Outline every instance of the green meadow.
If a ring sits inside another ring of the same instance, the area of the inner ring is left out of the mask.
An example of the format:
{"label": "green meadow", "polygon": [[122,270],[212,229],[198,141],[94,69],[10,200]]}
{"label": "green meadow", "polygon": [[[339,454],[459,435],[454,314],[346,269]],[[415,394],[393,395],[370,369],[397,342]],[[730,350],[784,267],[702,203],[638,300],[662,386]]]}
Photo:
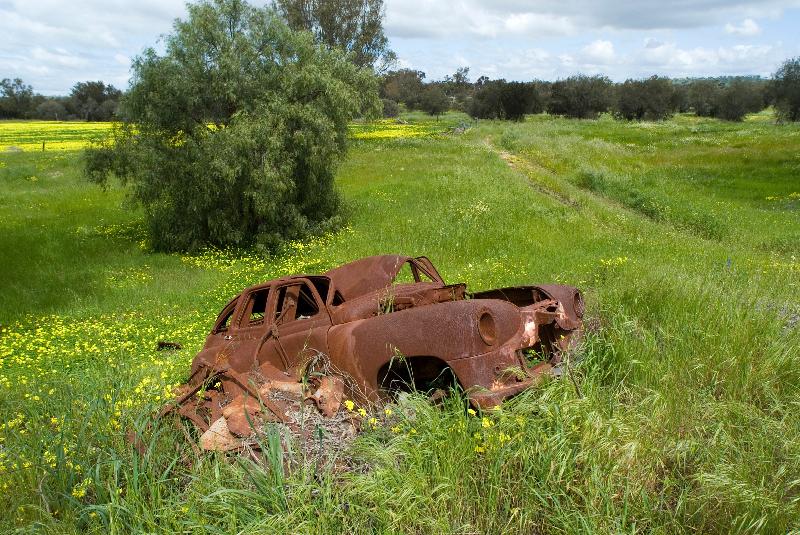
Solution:
{"label": "green meadow", "polygon": [[[666,122],[579,121],[536,115],[520,123],[470,120],[454,113],[435,120],[412,114],[405,125],[355,125],[349,154],[337,173],[347,224],[334,233],[291,244],[267,258],[250,251],[207,250],[185,255],[150,252],[139,209],[128,205],[120,185],[104,191],[84,181],[80,151],[0,151],[0,511],[0,531],[27,533],[680,533],[800,533],[800,125],[779,125],[768,111],[734,124],[682,114]],[[172,420],[146,425],[183,379],[219,309],[243,287],[282,274],[321,271],[361,256],[384,253],[427,255],[448,282],[466,282],[471,289],[555,281],[581,287],[587,301],[587,335],[567,379],[548,381],[491,412],[472,414],[458,393],[436,407],[417,394],[375,411],[375,420],[347,450],[312,459],[296,443],[285,450],[270,446],[262,460],[196,453]],[[141,456],[124,438],[128,429],[141,429],[147,448]],[[159,340],[180,342],[182,351],[155,351]]]}

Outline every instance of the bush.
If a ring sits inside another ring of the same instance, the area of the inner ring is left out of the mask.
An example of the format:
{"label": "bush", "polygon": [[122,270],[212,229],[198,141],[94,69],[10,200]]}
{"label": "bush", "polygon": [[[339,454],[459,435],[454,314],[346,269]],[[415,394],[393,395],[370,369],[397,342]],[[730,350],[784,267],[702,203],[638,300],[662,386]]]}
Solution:
{"label": "bush", "polygon": [[800,121],[800,57],[796,57],[785,61],[773,76],[770,86],[770,90],[779,119],[786,121]]}
{"label": "bush", "polygon": [[674,110],[674,91],[671,79],[654,76],[645,80],[627,80],[616,88],[615,116],[627,120],[663,120],[671,116]]}
{"label": "bush", "polygon": [[370,69],[354,67],[342,51],[316,46],[310,33],[292,31],[269,9],[252,7],[240,0],[209,0],[188,6],[188,20],[176,22],[172,33],[166,37],[164,56],[149,48],[133,62],[131,87],[121,104],[122,121],[110,143],[86,151],[86,173],[91,180],[106,186],[112,173],[130,185],[130,197],[144,208],[153,247],[160,250],[188,250],[206,245],[271,247],[332,223],[339,203],[333,182],[335,167],[345,153],[348,121],[363,111],[378,112],[377,83]]}
{"label": "bush", "polygon": [[390,99],[383,98],[382,103],[383,117],[389,118],[398,117],[400,109],[398,103]]}
{"label": "bush", "polygon": [[610,103],[610,95],[611,81],[605,76],[594,76],[576,75],[563,80],[558,80],[551,85],[551,94],[547,110],[551,114],[577,118],[596,118],[599,114],[608,110]]}

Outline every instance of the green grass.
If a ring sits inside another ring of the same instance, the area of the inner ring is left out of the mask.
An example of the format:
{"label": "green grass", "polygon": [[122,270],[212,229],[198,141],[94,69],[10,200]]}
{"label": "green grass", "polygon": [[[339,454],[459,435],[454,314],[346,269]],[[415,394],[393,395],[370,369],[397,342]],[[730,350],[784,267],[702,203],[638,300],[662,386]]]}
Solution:
{"label": "green grass", "polygon": [[[335,234],[288,247],[273,258],[212,250],[194,257],[150,253],[142,246],[141,213],[125,205],[119,187],[104,193],[81,180],[79,153],[0,153],[0,277],[0,427],[0,529],[43,532],[456,533],[783,533],[800,530],[800,203],[800,128],[754,117],[738,125],[682,115],[664,123],[565,120],[536,115],[523,123],[481,122],[464,134],[354,141],[337,178],[347,205],[348,228]],[[125,428],[143,425],[185,373],[219,307],[244,285],[295,271],[319,271],[359,256],[389,252],[429,255],[448,281],[465,281],[474,289],[553,280],[578,285],[586,294],[592,326],[572,381],[552,381],[511,401],[498,413],[470,416],[457,396],[437,408],[414,396],[394,407],[392,417],[362,436],[345,456],[351,470],[323,468],[293,452],[289,474],[271,469],[282,461],[277,451],[258,467],[219,455],[196,456],[169,421],[144,434],[151,449],[141,458],[122,440]],[[167,338],[185,344],[181,352],[155,352],[156,342]],[[456,125],[463,117],[452,114],[441,120]]]}

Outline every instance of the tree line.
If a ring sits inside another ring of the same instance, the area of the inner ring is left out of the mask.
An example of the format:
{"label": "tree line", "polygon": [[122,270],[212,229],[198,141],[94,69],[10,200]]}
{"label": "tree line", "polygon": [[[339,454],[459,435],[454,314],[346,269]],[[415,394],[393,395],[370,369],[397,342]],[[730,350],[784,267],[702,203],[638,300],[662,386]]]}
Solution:
{"label": "tree line", "polygon": [[481,75],[474,83],[469,81],[469,68],[461,68],[441,81],[426,82],[424,71],[404,69],[389,72],[382,77],[381,88],[384,116],[391,117],[399,113],[401,105],[410,110],[421,110],[436,116],[450,109],[463,111],[476,119],[495,119],[520,120],[524,115],[546,112],[550,114],[583,119],[595,118],[604,112],[622,120],[665,120],[675,113],[693,112],[699,116],[713,117],[730,121],[741,121],[746,114],[760,111],[769,106],[774,106],[781,121],[796,121],[800,119],[800,57],[786,60],[769,80],[756,76],[683,79],[674,79],[658,76],[615,83],[603,75],[577,75],[552,82],[539,80],[528,82],[493,80]]}
{"label": "tree line", "polygon": [[0,81],[0,119],[78,120],[91,121],[110,121],[115,118],[122,92],[112,85],[99,81],[78,82],[74,85],[69,95],[49,97],[34,93],[33,87],[18,78],[12,79],[6,78]]}

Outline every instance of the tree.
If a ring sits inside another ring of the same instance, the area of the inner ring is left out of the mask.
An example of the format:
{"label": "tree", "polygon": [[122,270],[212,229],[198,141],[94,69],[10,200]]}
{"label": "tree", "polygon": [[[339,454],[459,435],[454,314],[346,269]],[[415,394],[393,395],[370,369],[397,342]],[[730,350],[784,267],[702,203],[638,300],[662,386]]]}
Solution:
{"label": "tree", "polygon": [[741,121],[747,113],[757,112],[764,108],[764,102],[763,89],[762,85],[757,82],[741,78],[732,80],[718,95],[715,110],[715,116],[724,120],[735,121]]}
{"label": "tree", "polygon": [[36,108],[36,113],[35,111],[36,118],[44,120],[65,120],[67,117],[67,111],[64,105],[58,100],[54,98],[49,98],[40,103]]}
{"label": "tree", "polygon": [[500,85],[499,100],[502,110],[503,117],[508,120],[523,120],[525,113],[538,113],[542,111],[542,105],[541,100],[533,84],[518,82],[507,82]]}
{"label": "tree", "polygon": [[399,106],[394,100],[387,99],[383,98],[382,101],[383,118],[390,118],[397,117],[400,111]]}
{"label": "tree", "polygon": [[693,80],[689,85],[688,96],[688,102],[691,109],[693,109],[696,115],[710,117],[716,115],[716,108],[721,90],[721,86],[717,81],[709,79]]}
{"label": "tree", "polygon": [[617,86],[616,91],[615,114],[618,118],[629,120],[663,120],[671,116],[674,110],[674,88],[670,79],[656,76],[643,80],[634,80],[630,79]]}
{"label": "tree", "polygon": [[90,81],[76,83],[72,90],[70,103],[73,113],[84,120],[89,121],[107,121],[112,119],[117,107],[117,103],[122,95],[121,91],[117,89],[112,85],[107,85],[101,81]]}
{"label": "tree", "polygon": [[424,80],[426,76],[424,72],[407,69],[400,69],[402,70],[391,71],[385,74],[382,79],[381,88],[381,97],[405,104],[408,109],[415,109],[419,108],[420,99],[425,88]]}
{"label": "tree", "polygon": [[206,0],[188,6],[188,19],[175,21],[172,33],[166,36],[163,56],[150,47],[133,61],[131,87],[121,102],[120,122],[113,140],[86,153],[86,171],[90,180],[106,186],[112,173],[129,185],[130,199],[144,208],[152,246],[160,250],[190,250],[207,245],[269,248],[335,224],[338,202],[333,175],[345,152],[349,121],[363,110],[378,114],[377,82],[371,70],[356,67],[341,50],[319,47],[308,32],[293,32],[271,9],[252,7],[242,0]]}
{"label": "tree", "polygon": [[0,81],[0,118],[20,118],[24,117],[32,111],[34,94],[31,86],[24,83],[21,79],[17,78],[12,80],[7,78]]}
{"label": "tree", "polygon": [[449,108],[450,100],[441,87],[437,84],[431,84],[426,88],[421,97],[420,108],[427,113],[431,115],[439,116]]}
{"label": "tree", "polygon": [[462,108],[472,86],[469,81],[469,67],[459,67],[454,74],[445,76],[444,80],[441,84],[445,93],[457,103],[459,108]]}
{"label": "tree", "polygon": [[349,53],[353,62],[360,67],[371,67],[378,72],[385,72],[396,60],[396,55],[388,48],[388,41],[383,32],[383,20],[385,13],[384,0],[276,0],[275,6],[292,29],[310,31],[318,42],[332,48],[336,47],[341,48]]}
{"label": "tree", "polygon": [[551,85],[551,95],[548,104],[548,113],[576,118],[595,118],[601,113],[607,111],[610,105],[610,92],[611,82],[606,76],[596,76],[576,75],[563,80],[558,80]]}
{"label": "tree", "polygon": [[483,76],[476,81],[474,95],[467,101],[466,111],[473,119],[497,119],[503,117],[503,108],[500,100],[502,87],[505,83],[505,80],[490,81],[487,77]]}
{"label": "tree", "polygon": [[770,90],[779,119],[786,121],[800,121],[800,56],[785,61],[781,66],[774,74],[770,86]]}

